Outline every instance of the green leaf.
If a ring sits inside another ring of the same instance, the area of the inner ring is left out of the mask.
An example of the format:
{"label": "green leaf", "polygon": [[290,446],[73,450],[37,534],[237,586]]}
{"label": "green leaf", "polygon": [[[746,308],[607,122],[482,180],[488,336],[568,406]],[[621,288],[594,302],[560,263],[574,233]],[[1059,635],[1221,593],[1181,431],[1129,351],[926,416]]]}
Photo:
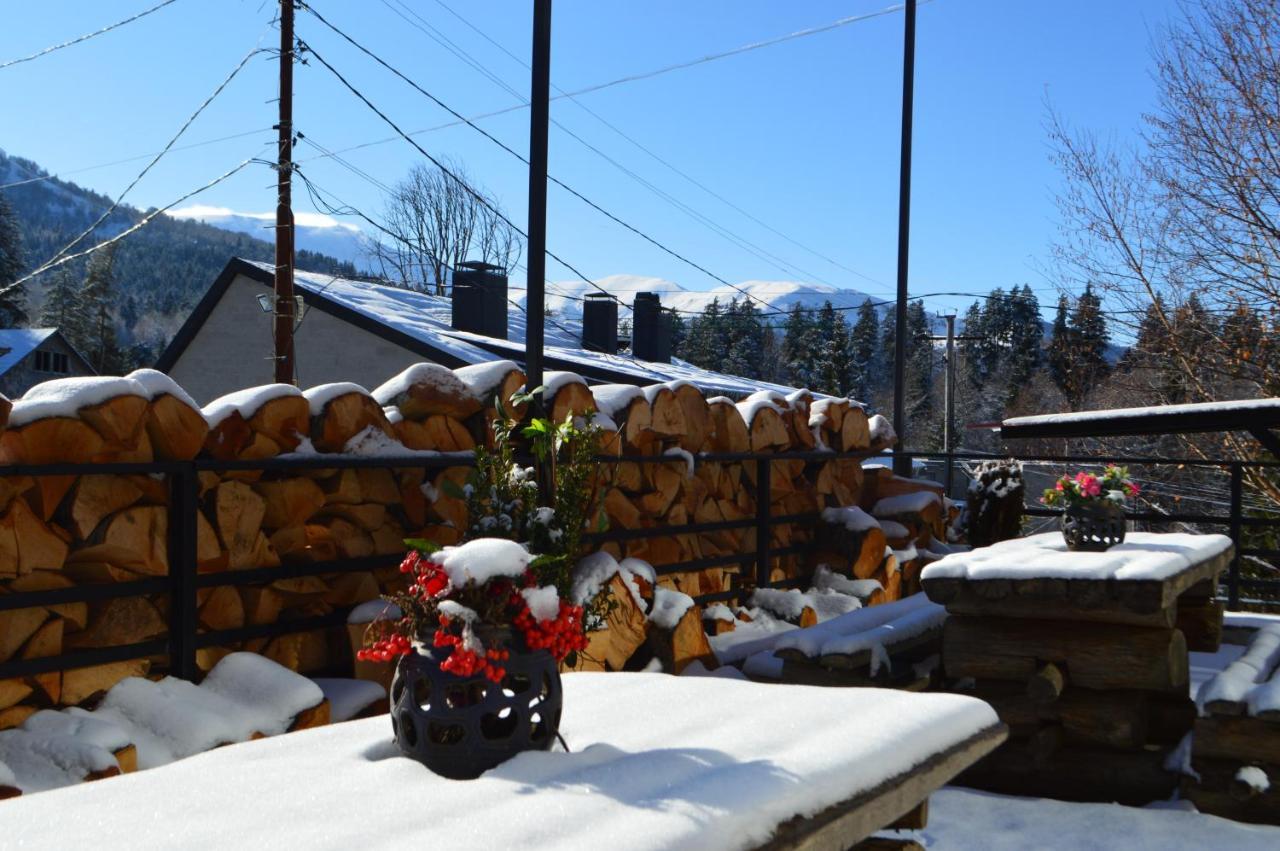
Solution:
{"label": "green leaf", "polygon": [[423,538],[406,538],[403,543],[408,547],[428,555],[438,551],[442,548],[434,542]]}

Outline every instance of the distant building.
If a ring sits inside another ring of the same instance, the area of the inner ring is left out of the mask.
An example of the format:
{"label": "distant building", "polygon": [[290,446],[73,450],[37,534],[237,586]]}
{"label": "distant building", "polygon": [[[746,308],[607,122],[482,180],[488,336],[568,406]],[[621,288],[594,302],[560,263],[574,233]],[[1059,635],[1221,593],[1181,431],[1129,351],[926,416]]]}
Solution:
{"label": "distant building", "polygon": [[[416,362],[431,361],[451,368],[498,359],[523,362],[525,317],[518,305],[504,312],[509,303],[505,277],[480,264],[466,264],[467,277],[456,276],[454,299],[401,288],[314,273],[296,272],[295,287],[305,306],[294,338],[298,380],[303,387],[348,380],[372,389]],[[202,405],[234,390],[273,382],[271,310],[272,265],[233,258],[219,276],[156,363],[157,368],[169,374]],[[550,319],[545,326],[544,369],[574,371],[593,383],[648,384],[685,379],[709,393],[741,397],[763,388],[789,392],[791,388],[730,376],[670,360],[670,349],[656,294],[638,294],[631,348],[654,359],[645,360],[617,351],[617,305],[587,305],[585,328]],[[493,321],[505,312],[505,322]]]}
{"label": "distant building", "polygon": [[11,399],[18,398],[36,384],[53,378],[92,376],[97,373],[84,358],[70,345],[57,328],[36,329],[0,329],[0,393]]}

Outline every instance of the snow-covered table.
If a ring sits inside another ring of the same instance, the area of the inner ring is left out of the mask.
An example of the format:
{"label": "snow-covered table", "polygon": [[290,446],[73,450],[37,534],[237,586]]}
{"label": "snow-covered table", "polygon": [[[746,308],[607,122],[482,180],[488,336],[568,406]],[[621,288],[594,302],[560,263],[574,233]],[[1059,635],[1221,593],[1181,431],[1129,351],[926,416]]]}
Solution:
{"label": "snow-covered table", "polygon": [[1011,742],[962,782],[995,791],[1140,804],[1167,796],[1177,784],[1177,775],[1165,768],[1165,759],[1191,728],[1195,712],[1187,695],[1189,635],[1194,649],[1213,650],[1221,633],[1222,607],[1212,599],[1218,573],[1230,562],[1231,539],[1220,535],[1129,533],[1124,543],[1101,553],[1068,552],[1060,533],[1047,533],[948,556],[926,567],[921,577],[926,595],[949,611],[943,634],[943,668],[947,679],[972,683],[973,693],[990,701],[1011,728]]}
{"label": "snow-covered table", "polygon": [[759,847],[847,847],[916,808],[931,792],[998,745],[1006,735],[991,707],[970,697],[867,689],[824,690],[655,674],[578,674],[566,675],[562,732],[573,753],[525,753],[474,781],[446,781],[398,754],[385,716],[220,748],[161,768],[13,799],[0,805],[4,842],[27,848],[127,847],[136,848],[403,848],[410,845],[455,848],[737,849]]}
{"label": "snow-covered table", "polygon": [[950,555],[926,567],[922,574],[922,587],[931,600],[945,605],[954,614],[1042,618],[1173,627],[1178,597],[1196,587],[1196,597],[1212,596],[1218,574],[1230,564],[1233,551],[1230,538],[1223,535],[1166,534],[1137,532],[1127,534],[1125,542],[1104,552],[1069,552],[1060,532],[1049,532]]}

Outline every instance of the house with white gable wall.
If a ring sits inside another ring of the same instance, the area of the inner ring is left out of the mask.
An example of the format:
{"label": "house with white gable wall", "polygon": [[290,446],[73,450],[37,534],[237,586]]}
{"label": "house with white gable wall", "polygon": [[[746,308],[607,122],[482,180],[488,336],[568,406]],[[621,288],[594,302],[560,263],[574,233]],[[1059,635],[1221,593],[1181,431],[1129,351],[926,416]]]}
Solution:
{"label": "house with white gable wall", "polygon": [[[304,387],[345,380],[373,388],[411,364],[429,360],[451,368],[500,359],[523,362],[525,315],[517,306],[507,312],[506,339],[471,330],[455,316],[455,300],[388,285],[298,271],[294,286],[303,303],[295,338],[298,383]],[[202,404],[234,390],[273,382],[270,300],[273,283],[272,265],[232,258],[158,360],[157,368],[169,374]],[[686,379],[712,394],[742,397],[762,388],[790,392],[790,388],[709,371],[679,361],[641,360],[629,354],[589,350],[572,324],[546,322],[545,368],[577,372],[590,382],[644,384]],[[634,348],[646,351],[641,329],[637,329]]]}

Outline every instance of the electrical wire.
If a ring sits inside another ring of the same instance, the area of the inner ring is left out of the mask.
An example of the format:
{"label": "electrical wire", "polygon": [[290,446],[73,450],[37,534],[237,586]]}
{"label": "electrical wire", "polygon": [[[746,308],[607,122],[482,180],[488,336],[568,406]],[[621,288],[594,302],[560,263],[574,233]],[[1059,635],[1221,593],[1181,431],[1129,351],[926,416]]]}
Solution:
{"label": "electrical wire", "polygon": [[171,4],[177,0],[165,0],[149,8],[130,17],[89,33],[59,44],[53,45],[30,55],[5,61],[0,63],[0,69],[31,61],[59,50],[81,43],[138,20]]}
{"label": "electrical wire", "polygon": [[[464,116],[327,20],[307,3],[299,0],[300,6],[332,31],[421,94],[479,133],[527,166],[529,162],[527,158]],[[571,186],[549,173],[547,179],[568,192],[601,214],[678,260],[766,307],[770,305],[668,246],[606,209]],[[331,73],[338,74],[332,66],[307,45],[306,49],[314,55]]]}
{"label": "electrical wire", "polygon": [[258,44],[246,54],[225,78],[185,121],[169,141],[147,164],[116,198],[104,212],[83,231],[62,248],[34,274],[49,268],[60,258],[91,234],[113,213],[118,209],[123,200],[128,194],[168,152],[200,115],[225,89],[254,56],[263,51],[259,46],[264,35],[259,37]]}
{"label": "electrical wire", "polygon": [[177,199],[162,207],[154,209],[132,226],[116,235],[80,252],[65,256],[58,260],[45,265],[0,289],[0,297],[21,286],[43,272],[88,255],[122,240],[143,227],[159,215],[179,204],[221,183],[251,164],[267,162],[254,157],[245,160],[202,186],[185,194]]}

